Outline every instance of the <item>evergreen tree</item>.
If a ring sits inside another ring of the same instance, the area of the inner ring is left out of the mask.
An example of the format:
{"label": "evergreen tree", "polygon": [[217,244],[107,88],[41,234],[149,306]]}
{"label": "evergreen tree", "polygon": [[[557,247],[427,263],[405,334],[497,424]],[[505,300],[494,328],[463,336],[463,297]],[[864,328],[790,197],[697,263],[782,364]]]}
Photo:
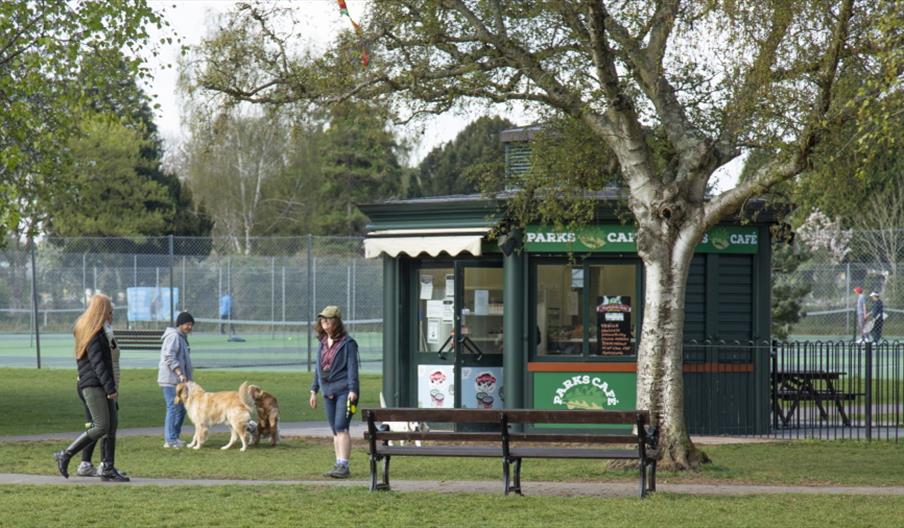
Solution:
{"label": "evergreen tree", "polygon": [[433,196],[457,194],[469,194],[478,192],[478,179],[485,177],[487,172],[501,179],[504,169],[504,152],[499,137],[501,131],[514,126],[509,120],[498,116],[490,117],[485,116],[477,119],[462,130],[453,141],[434,148],[430,152],[418,166],[415,180],[409,193],[410,196]]}

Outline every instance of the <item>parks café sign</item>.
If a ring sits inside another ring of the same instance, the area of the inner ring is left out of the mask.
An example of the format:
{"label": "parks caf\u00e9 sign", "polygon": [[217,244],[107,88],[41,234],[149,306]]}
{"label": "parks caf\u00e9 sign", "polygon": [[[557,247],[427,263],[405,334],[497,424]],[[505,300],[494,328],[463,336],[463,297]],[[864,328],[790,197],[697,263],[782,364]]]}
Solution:
{"label": "parks caf\u00e9 sign", "polygon": [[[567,230],[558,230],[554,227],[535,225],[526,227],[524,248],[527,252],[613,253],[636,253],[637,249],[635,238],[636,230],[633,226],[609,225],[586,226]],[[724,226],[714,228],[707,232],[694,251],[700,253],[755,254],[758,248],[758,229],[752,226]]]}

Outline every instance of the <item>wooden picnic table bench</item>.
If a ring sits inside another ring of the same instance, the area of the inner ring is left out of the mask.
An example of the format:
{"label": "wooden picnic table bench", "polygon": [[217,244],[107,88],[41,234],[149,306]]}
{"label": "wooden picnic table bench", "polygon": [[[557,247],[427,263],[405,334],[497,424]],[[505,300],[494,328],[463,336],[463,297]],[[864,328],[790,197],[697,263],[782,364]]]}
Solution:
{"label": "wooden picnic table bench", "polygon": [[161,346],[161,339],[163,332],[162,330],[142,330],[114,329],[114,333],[117,344],[121,350],[160,350]]}
{"label": "wooden picnic table bench", "polygon": [[[843,425],[850,426],[850,419],[842,402],[853,401],[865,394],[846,390],[839,390],[836,384],[847,372],[837,371],[813,370],[773,371],[773,407],[777,419],[780,419],[783,426],[787,426],[791,421],[795,413],[799,411],[801,402],[813,401],[822,421],[829,421],[829,416],[824,402],[833,403],[841,418]],[[784,409],[783,402],[791,403],[788,407]]]}
{"label": "wooden picnic table bench", "polygon": [[[587,410],[475,409],[439,409],[382,408],[362,410],[362,418],[367,424],[367,431],[363,434],[369,445],[371,491],[390,489],[389,476],[390,461],[393,456],[431,456],[500,458],[502,463],[504,494],[521,493],[521,461],[526,458],[577,459],[611,459],[638,460],[640,474],[639,495],[643,497],[655,490],[655,473],[658,454],[658,418],[643,410],[619,411]],[[439,430],[396,432],[382,430],[377,423],[394,421],[436,423],[459,425],[466,424],[498,424],[498,430],[474,432]],[[509,429],[512,424],[535,425],[622,425],[633,427],[632,431],[618,434],[603,430],[591,433],[533,432],[514,432]],[[389,444],[398,441],[419,441],[428,443],[422,446]],[[382,460],[382,477],[378,483],[377,464]],[[621,444],[621,447],[603,448],[607,445]],[[548,444],[540,448],[535,444]]]}

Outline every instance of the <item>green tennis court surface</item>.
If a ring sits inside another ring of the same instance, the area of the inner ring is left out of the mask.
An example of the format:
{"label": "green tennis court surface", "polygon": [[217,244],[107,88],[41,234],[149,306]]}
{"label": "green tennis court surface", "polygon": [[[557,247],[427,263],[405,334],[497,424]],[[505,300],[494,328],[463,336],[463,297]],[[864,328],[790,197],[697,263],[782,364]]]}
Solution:
{"label": "green tennis court surface", "polygon": [[[195,367],[204,369],[245,368],[257,370],[275,369],[282,370],[307,370],[309,349],[312,361],[316,358],[317,342],[313,338],[309,348],[307,335],[291,334],[251,333],[238,335],[245,342],[230,342],[225,335],[217,333],[193,333],[189,335],[192,360]],[[36,341],[33,335],[25,334],[0,335],[0,367],[37,367]],[[40,338],[41,367],[46,368],[75,368],[72,334],[42,334]],[[361,370],[367,372],[379,372],[382,368],[382,333],[364,332],[352,335],[358,343],[361,360]],[[123,368],[156,368],[159,361],[159,350],[124,350],[120,361]]]}

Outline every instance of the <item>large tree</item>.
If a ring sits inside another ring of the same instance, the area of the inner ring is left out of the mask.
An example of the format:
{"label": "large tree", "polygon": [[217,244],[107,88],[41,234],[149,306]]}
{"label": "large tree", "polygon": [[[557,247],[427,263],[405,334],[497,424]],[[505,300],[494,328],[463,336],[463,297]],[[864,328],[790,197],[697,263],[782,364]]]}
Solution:
{"label": "large tree", "polygon": [[[637,228],[637,248],[645,270],[644,320],[638,350],[637,405],[663,413],[661,458],[664,467],[695,468],[703,457],[690,440],[685,422],[682,360],[685,288],[690,259],[704,233],[773,185],[796,177],[810,166],[815,148],[824,139],[827,121],[842,118],[854,105],[836,96],[839,65],[889,47],[900,24],[879,22],[899,19],[901,3],[866,0],[598,0],[542,2],[462,0],[395,0],[372,2],[363,40],[344,34],[323,54],[295,55],[291,36],[277,31],[286,15],[272,9],[243,5],[233,13],[229,31],[239,27],[256,35],[244,49],[209,48],[202,85],[245,101],[276,103],[304,100],[326,103],[386,97],[406,104],[399,109],[409,112],[441,112],[464,100],[499,102],[525,101],[583,123],[589,131],[586,141],[612,151],[618,163],[618,175]],[[715,170],[739,156],[745,148],[768,150],[772,155],[751,177],[716,197],[705,194]],[[899,70],[880,78],[875,67],[868,71],[877,78],[860,96],[867,98],[899,84]],[[365,68],[358,61],[362,46],[369,47],[370,64]],[[243,73],[247,67],[259,72],[253,80]],[[229,69],[238,55],[243,69]],[[669,156],[660,164],[655,148]],[[652,138],[649,130],[662,130],[660,138]]]}
{"label": "large tree", "polygon": [[21,229],[30,236],[36,233],[48,212],[45,207],[51,195],[66,191],[56,177],[66,173],[66,167],[72,160],[68,148],[71,137],[79,133],[84,101],[90,91],[109,91],[119,78],[108,66],[114,69],[124,66],[134,74],[146,73],[138,58],[111,65],[100,61],[89,62],[92,57],[128,50],[136,57],[147,42],[149,25],[163,26],[164,22],[145,0],[125,0],[114,3],[96,0],[73,2],[49,0],[27,0],[14,2],[0,2],[0,197],[0,229]]}

